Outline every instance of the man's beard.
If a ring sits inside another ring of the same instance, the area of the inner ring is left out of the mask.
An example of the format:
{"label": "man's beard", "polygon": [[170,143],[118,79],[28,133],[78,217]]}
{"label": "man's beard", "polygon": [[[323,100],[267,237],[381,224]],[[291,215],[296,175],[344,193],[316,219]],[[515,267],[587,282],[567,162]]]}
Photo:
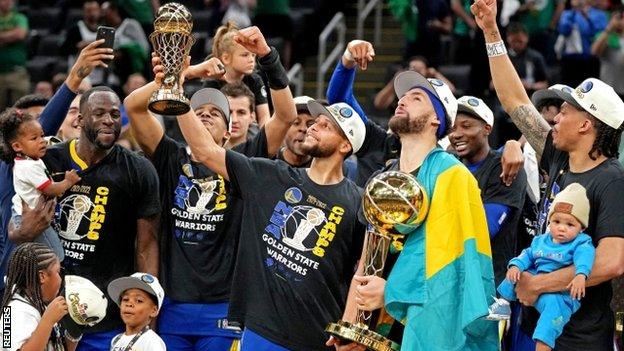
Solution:
{"label": "man's beard", "polygon": [[304,142],[301,146],[301,151],[305,154],[303,155],[308,155],[314,158],[326,158],[330,156],[334,153],[334,151],[327,148],[322,148],[318,143],[314,145],[310,146],[309,146]]}
{"label": "man's beard", "polygon": [[114,129],[114,140],[109,144],[105,144],[99,140],[98,139],[98,133],[96,130],[92,129],[86,129],[85,132],[87,139],[94,145],[101,149],[107,150],[114,146],[116,142],[119,138],[120,134],[121,131],[118,129]]}
{"label": "man's beard", "polygon": [[428,118],[428,114],[423,114],[412,120],[410,113],[405,116],[393,116],[389,121],[388,125],[392,132],[397,135],[406,134],[417,134],[423,131],[427,123]]}

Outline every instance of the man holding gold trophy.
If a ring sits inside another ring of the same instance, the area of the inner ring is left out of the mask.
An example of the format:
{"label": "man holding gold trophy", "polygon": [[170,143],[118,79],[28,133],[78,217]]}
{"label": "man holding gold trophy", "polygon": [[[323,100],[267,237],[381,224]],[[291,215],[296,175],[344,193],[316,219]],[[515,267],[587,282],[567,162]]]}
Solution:
{"label": "man holding gold trophy", "polygon": [[[343,320],[355,322],[356,310],[368,311],[383,307],[394,318],[405,326],[402,340],[393,340],[401,343],[401,350],[422,350],[430,348],[449,350],[498,350],[497,326],[482,319],[495,292],[489,239],[487,225],[477,183],[467,169],[454,157],[437,147],[437,142],[449,132],[457,111],[457,102],[447,86],[439,80],[427,79],[415,72],[404,72],[397,76],[394,83],[399,104],[388,126],[401,138],[402,150],[399,160],[388,167],[389,171],[401,171],[415,176],[429,202],[429,209],[424,222],[415,229],[411,230],[400,224],[394,226],[394,231],[402,231],[406,236],[405,245],[386,281],[376,275],[368,275],[361,265],[352,285]],[[365,349],[351,342],[356,340],[361,344],[362,337],[349,337],[347,333],[339,333],[330,325],[327,330],[336,336],[327,341],[339,350]],[[365,49],[352,52],[354,61],[371,60],[369,52]],[[374,350],[390,350],[395,348],[373,347],[367,343],[368,348]],[[366,262],[366,250],[361,259],[361,263]],[[371,179],[383,177],[383,173]],[[367,216],[368,222],[375,219]],[[388,208],[389,215],[394,213]]]}
{"label": "man holding gold trophy", "polygon": [[[158,331],[169,350],[223,351],[236,349],[241,337],[241,330],[228,318],[234,269],[243,213],[241,197],[234,190],[232,184],[200,161],[202,154],[188,153],[186,146],[165,135],[165,131],[148,109],[181,108],[169,113],[182,114],[189,110],[184,107],[188,100],[181,93],[180,86],[184,79],[224,75],[224,67],[213,58],[185,69],[187,39],[177,42],[169,40],[173,34],[167,32],[167,25],[160,33],[158,24],[169,23],[159,16],[156,22],[156,31],[152,36],[157,57],[152,59],[158,79],[136,90],[126,98],[125,103],[136,139],[159,173],[163,208],[161,231],[162,270],[159,277],[167,294],[158,317]],[[253,138],[231,149],[245,156],[267,158],[273,156],[281,146],[285,134],[296,116],[286,71],[282,66],[276,49],[269,47],[257,26],[239,30],[234,39],[257,57],[259,69],[267,75],[274,109],[273,115]],[[193,112],[202,121],[195,133],[200,129],[217,144],[226,147],[232,125],[231,107],[226,96],[220,90],[205,88],[194,93],[189,102]],[[296,245],[304,235],[310,234],[316,221],[325,222],[331,216],[308,210],[306,220],[299,228],[298,235],[292,236]],[[167,12],[161,11],[165,19],[178,12],[179,6],[169,3]],[[170,61],[179,55],[181,61]]]}
{"label": "man holding gold trophy", "polygon": [[[228,320],[243,323],[245,327],[241,342],[241,351],[314,351],[324,348],[325,338],[324,328],[330,322],[338,319],[342,313],[352,277],[364,238],[364,227],[357,218],[361,202],[361,190],[343,175],[343,160],[360,148],[365,136],[364,122],[348,104],[337,104],[326,107],[315,101],[309,101],[308,108],[317,121],[308,129],[301,149],[314,158],[309,168],[292,168],[282,161],[274,161],[262,158],[250,158],[231,150],[227,150],[213,138],[193,109],[177,117],[179,125],[196,161],[223,177],[232,187],[232,192],[242,199],[241,230],[231,293]],[[258,45],[262,39],[258,31],[258,35],[240,36],[249,46]],[[163,64],[154,68],[156,75],[155,81],[161,81],[165,76]],[[294,115],[296,111],[294,102],[287,84],[282,93],[287,95]],[[248,28],[251,33],[258,28]],[[147,102],[143,93],[141,101]]]}

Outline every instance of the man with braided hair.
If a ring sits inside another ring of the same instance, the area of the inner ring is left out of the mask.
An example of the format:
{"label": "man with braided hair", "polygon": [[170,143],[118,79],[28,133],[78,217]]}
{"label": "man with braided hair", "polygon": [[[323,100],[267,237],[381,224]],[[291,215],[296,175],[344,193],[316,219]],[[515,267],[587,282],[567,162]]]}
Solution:
{"label": "man with braided hair", "polygon": [[[479,26],[484,32],[493,83],[502,105],[536,152],[541,168],[548,171],[549,179],[538,219],[543,232],[550,206],[555,195],[571,183],[579,183],[586,188],[591,208],[586,233],[591,236],[596,247],[596,257],[591,274],[588,278],[586,294],[580,309],[573,316],[556,342],[555,350],[613,350],[614,314],[609,307],[612,297],[611,280],[624,274],[624,220],[621,215],[624,210],[624,204],[619,198],[624,190],[624,170],[617,160],[619,144],[624,123],[624,103],[610,86],[595,78],[586,79],[574,91],[554,90],[564,102],[555,119],[555,125],[551,128],[531,103],[509,58],[496,23],[497,3],[493,0],[477,0],[471,9]],[[550,273],[534,275],[523,273],[516,287],[517,298],[526,306],[532,306],[540,294],[566,290],[574,274],[574,267],[568,267]],[[537,319],[523,312],[523,329],[530,335]],[[535,345],[529,345],[526,349],[535,349]]]}
{"label": "man with braided hair", "polygon": [[[3,341],[3,350],[33,349],[42,350],[64,350],[64,345],[57,324],[68,311],[68,307],[64,297],[58,296],[62,281],[60,261],[53,251],[45,245],[37,243],[27,243],[19,245],[12,254],[9,265],[6,283],[7,287],[2,298],[2,320],[10,319],[10,324],[9,346]],[[68,349],[74,350],[74,346]],[[6,314],[7,309],[10,313]]]}

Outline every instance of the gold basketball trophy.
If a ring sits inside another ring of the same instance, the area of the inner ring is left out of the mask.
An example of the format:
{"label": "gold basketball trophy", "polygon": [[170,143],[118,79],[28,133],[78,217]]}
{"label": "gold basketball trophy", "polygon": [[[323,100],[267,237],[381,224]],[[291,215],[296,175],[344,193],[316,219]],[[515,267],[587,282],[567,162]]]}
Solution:
{"label": "gold basketball trophy", "polygon": [[195,40],[192,34],[193,23],[191,14],[184,5],[172,2],[159,7],[154,24],[154,31],[150,36],[150,40],[164,68],[165,76],[159,89],[151,95],[148,106],[149,110],[158,114],[175,116],[183,114],[190,110],[190,101],[184,96],[179,77],[186,59]]}
{"label": "gold basketball trophy", "polygon": [[[370,224],[365,244],[364,275],[371,275],[382,276],[388,251],[392,236],[408,234],[418,227],[424,220],[428,211],[428,198],[424,188],[419,184],[414,176],[400,171],[390,171],[379,174],[370,179],[365,188],[362,207],[367,220]],[[357,343],[366,346],[368,350],[379,351],[395,351],[400,350],[400,345],[393,341],[369,329],[371,312],[358,309],[355,324],[341,320],[335,323],[330,323],[325,330],[339,339]]]}

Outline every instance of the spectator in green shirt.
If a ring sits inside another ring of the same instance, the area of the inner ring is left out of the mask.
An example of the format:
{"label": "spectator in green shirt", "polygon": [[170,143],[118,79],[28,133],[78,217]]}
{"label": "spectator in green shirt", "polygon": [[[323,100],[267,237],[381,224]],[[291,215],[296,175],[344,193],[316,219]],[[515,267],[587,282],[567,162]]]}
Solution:
{"label": "spectator in green shirt", "polygon": [[29,93],[30,89],[29,75],[26,69],[27,55],[25,40],[28,34],[28,21],[25,15],[17,12],[13,9],[14,5],[14,0],[0,0],[0,56],[2,59],[0,61],[0,110],[4,110],[7,106],[11,106],[20,97]]}
{"label": "spectator in green shirt", "polygon": [[470,7],[473,2],[472,0],[451,0],[451,9],[456,17],[453,31],[454,49],[454,53],[453,57],[454,63],[461,64],[465,64],[470,63],[471,55],[465,54],[471,51],[474,36],[477,26],[473,15],[471,14]]}
{"label": "spectator in green shirt", "polygon": [[521,0],[522,4],[517,13],[520,21],[527,29],[530,39],[530,46],[536,50],[543,53],[548,63],[554,63],[555,57],[554,49],[553,49],[556,37],[556,32],[557,24],[561,15],[565,9],[565,0]]}
{"label": "spectator in green shirt", "polygon": [[145,33],[150,34],[153,30],[153,24],[154,16],[160,6],[160,0],[117,0],[118,6],[127,16],[136,20],[140,23]]}

